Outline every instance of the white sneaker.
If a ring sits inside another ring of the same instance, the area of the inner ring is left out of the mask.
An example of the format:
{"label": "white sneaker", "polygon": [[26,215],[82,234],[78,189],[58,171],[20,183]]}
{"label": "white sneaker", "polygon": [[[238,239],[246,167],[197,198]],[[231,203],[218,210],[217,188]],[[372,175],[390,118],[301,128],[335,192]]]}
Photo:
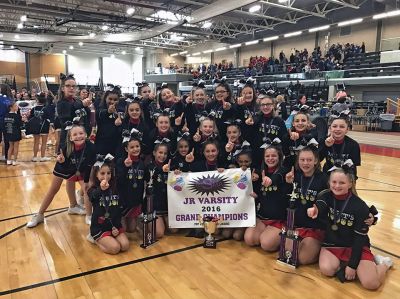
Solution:
{"label": "white sneaker", "polygon": [[80,206],[81,205],[77,205],[73,207],[69,207],[68,212],[68,214],[75,215],[84,215],[86,214],[85,209]]}
{"label": "white sneaker", "polygon": [[11,160],[7,160],[6,164],[8,165],[12,165],[12,161]]}
{"label": "white sneaker", "polygon": [[81,195],[80,189],[77,189],[75,192],[76,199],[78,204],[82,207],[84,207],[84,197],[82,196]]}
{"label": "white sneaker", "polygon": [[51,161],[51,158],[49,157],[41,157],[40,159],[40,163],[41,162]]}
{"label": "white sneaker", "polygon": [[35,214],[32,218],[27,224],[26,226],[29,228],[31,228],[35,227],[39,224],[43,222],[44,222],[44,215],[42,214],[36,213],[38,214]]}
{"label": "white sneaker", "polygon": [[91,235],[90,232],[86,237],[87,241],[88,241],[93,244],[95,244],[96,243],[94,239]]}
{"label": "white sneaker", "polygon": [[5,156],[1,156],[0,159],[0,161],[6,161],[6,160]]}
{"label": "white sneaker", "polygon": [[387,266],[389,268],[391,268],[393,266],[393,262],[391,258],[389,257],[385,257],[381,255],[375,255],[374,258],[376,264],[378,265],[383,264]]}
{"label": "white sneaker", "polygon": [[91,215],[89,216],[90,215],[86,215],[85,218],[85,222],[87,225],[91,225]]}
{"label": "white sneaker", "polygon": [[13,162],[12,160],[12,165],[15,166],[19,164],[15,159]]}
{"label": "white sneaker", "polygon": [[40,158],[38,157],[33,157],[31,161],[34,162],[39,162],[40,160]]}

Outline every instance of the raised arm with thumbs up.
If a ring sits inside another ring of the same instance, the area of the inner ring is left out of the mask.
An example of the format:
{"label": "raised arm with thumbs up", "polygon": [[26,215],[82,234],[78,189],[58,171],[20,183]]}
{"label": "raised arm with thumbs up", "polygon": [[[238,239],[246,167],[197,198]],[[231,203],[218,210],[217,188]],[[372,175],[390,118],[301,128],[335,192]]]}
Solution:
{"label": "raised arm with thumbs up", "polygon": [[194,160],[194,147],[190,153],[186,155],[185,160],[187,163],[192,163]]}
{"label": "raised arm with thumbs up", "polygon": [[287,183],[292,184],[294,180],[294,167],[292,167],[291,171],[287,173],[285,178]]}

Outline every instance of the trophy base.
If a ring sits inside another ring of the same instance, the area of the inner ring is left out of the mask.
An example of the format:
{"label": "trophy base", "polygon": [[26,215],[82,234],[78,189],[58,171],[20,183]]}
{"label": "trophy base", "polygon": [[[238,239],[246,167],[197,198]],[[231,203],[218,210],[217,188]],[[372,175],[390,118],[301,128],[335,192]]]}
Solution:
{"label": "trophy base", "polygon": [[215,239],[209,240],[206,239],[204,242],[203,247],[206,248],[212,249],[216,249],[216,241]]}
{"label": "trophy base", "polygon": [[277,262],[279,264],[284,265],[289,267],[293,269],[296,269],[298,266],[298,264],[291,260],[290,259],[288,263],[286,259],[279,259],[278,257]]}
{"label": "trophy base", "polygon": [[144,249],[145,249],[154,244],[159,240],[157,240],[155,241],[144,244],[140,244],[140,247]]}

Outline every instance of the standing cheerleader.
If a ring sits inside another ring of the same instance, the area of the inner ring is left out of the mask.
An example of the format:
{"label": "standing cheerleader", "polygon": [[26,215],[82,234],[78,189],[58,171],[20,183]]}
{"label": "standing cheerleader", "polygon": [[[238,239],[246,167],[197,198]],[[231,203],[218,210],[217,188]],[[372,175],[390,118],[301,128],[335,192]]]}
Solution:
{"label": "standing cheerleader", "polygon": [[[177,150],[175,155],[171,162],[171,169],[169,170],[179,170],[183,172],[188,172],[189,170],[189,164],[186,160],[187,155],[189,154],[191,149],[190,142],[190,134],[189,132],[181,133],[183,132],[178,132],[177,143]],[[194,155],[194,147],[191,152],[192,155]]]}
{"label": "standing cheerleader", "polygon": [[97,130],[95,142],[96,154],[106,155],[108,153],[115,155],[116,150],[118,146],[121,141],[121,135],[118,128],[122,123],[121,119],[117,112],[117,105],[119,97],[119,90],[114,89],[106,91],[100,104],[99,108],[96,112],[96,116]]}
{"label": "standing cheerleader", "polygon": [[[304,265],[313,263],[317,261],[321,245],[324,235],[323,228],[323,224],[316,220],[310,219],[307,215],[307,209],[313,206],[317,198],[318,193],[327,188],[327,179],[326,174],[320,171],[317,149],[314,144],[299,150],[298,159],[295,173],[293,170],[286,174],[286,181],[289,185],[295,182],[297,187],[295,193],[297,197],[295,203],[295,214],[294,225],[299,234],[302,239],[299,245],[299,263]],[[292,191],[288,185],[288,193]]]}
{"label": "standing cheerleader", "polygon": [[[82,104],[75,99],[76,83],[74,76],[72,74],[68,75],[60,74],[60,86],[57,104],[56,105],[56,114],[58,125],[61,129],[60,138],[60,146],[62,149],[65,145],[67,140],[66,141],[67,132],[65,128],[68,121],[72,121],[76,116],[75,111],[82,108]],[[58,152],[59,148],[56,149]]]}
{"label": "standing cheerleader", "polygon": [[193,87],[191,92],[189,96],[185,99],[186,103],[184,110],[185,117],[186,119],[190,134],[193,136],[196,132],[197,129],[200,125],[200,119],[208,115],[208,113],[205,108],[207,103],[207,95],[205,89],[205,83],[202,79],[199,82],[193,83]]}
{"label": "standing cheerleader", "polygon": [[127,232],[135,232],[137,225],[137,219],[141,212],[141,207],[144,193],[145,167],[143,162],[140,158],[141,150],[142,133],[135,129],[131,129],[129,136],[124,137],[123,144],[127,154],[118,160],[116,170],[117,184],[123,208],[122,213],[122,225]]}
{"label": "standing cheerleader", "polygon": [[[141,142],[142,152],[151,152],[148,148],[150,144],[149,137],[149,130],[146,124],[143,119],[142,114],[142,109],[138,100],[127,101],[126,110],[125,116],[123,119],[122,124],[119,128],[121,137],[123,132],[131,132],[134,128],[142,134],[142,140]],[[125,152],[125,148],[121,148],[123,149],[118,150],[119,155]]]}
{"label": "standing cheerleader", "polygon": [[317,136],[317,132],[315,128],[311,128],[311,124],[309,115],[306,112],[300,111],[294,115],[291,129],[289,132],[289,139],[287,143],[287,152],[283,154],[285,154],[284,166],[289,169],[295,165],[296,155],[299,149],[305,146],[312,140],[316,142]]}
{"label": "standing cheerleader", "polygon": [[264,147],[264,160],[261,169],[261,180],[255,189],[257,196],[257,216],[256,227],[251,227],[246,230],[245,237],[245,243],[250,246],[261,245],[262,250],[273,252],[278,250],[280,242],[280,238],[279,234],[285,222],[286,216],[286,210],[288,206],[285,184],[285,176],[287,172],[282,166],[283,154],[280,145],[280,141],[277,137],[272,142],[268,140]]}
{"label": "standing cheerleader", "polygon": [[170,151],[169,156],[172,157],[176,150],[176,135],[171,127],[170,119],[168,115],[164,113],[158,115],[156,121],[156,128],[151,131],[149,135],[150,150],[154,151],[154,144],[162,142],[167,143]]}
{"label": "standing cheerleader", "polygon": [[87,237],[90,242],[93,239],[98,246],[104,253],[111,254],[117,254],[128,250],[129,246],[129,242],[121,223],[121,202],[117,191],[114,170],[112,164],[113,157],[110,155],[105,156],[100,156],[98,161],[94,164],[91,179],[90,187],[88,191],[88,195],[93,207],[93,211],[90,229],[90,236]]}
{"label": "standing cheerleader", "polygon": [[349,122],[347,114],[342,114],[338,117],[331,118],[329,128],[330,135],[320,144],[320,157],[321,161],[325,158],[325,163],[323,169],[324,172],[326,172],[336,164],[341,164],[348,159],[352,160],[355,166],[354,175],[357,180],[357,169],[356,167],[361,165],[360,146],[355,140],[351,138],[346,135],[349,129]]}
{"label": "standing cheerleader", "polygon": [[218,131],[215,120],[213,118],[207,117],[203,117],[200,121],[200,125],[195,134],[193,137],[193,144],[195,151],[197,155],[196,157],[200,157],[202,152],[203,143],[210,139],[215,140],[217,140],[218,136]]}
{"label": "standing cheerleader", "polygon": [[[215,99],[206,105],[206,109],[209,113],[213,113],[217,128],[219,132],[226,132],[226,126],[225,122],[229,119],[233,119],[235,116],[235,112],[234,108],[232,104],[232,100],[233,96],[229,84],[225,82],[225,78],[220,80],[214,80],[214,83],[217,83],[215,90],[215,96],[214,94]],[[225,140],[225,135],[221,137]]]}
{"label": "standing cheerleader", "polygon": [[273,140],[278,137],[282,143],[282,149],[285,153],[286,149],[286,145],[288,137],[288,133],[284,121],[279,117],[275,116],[275,103],[273,99],[269,96],[260,93],[259,100],[260,108],[260,112],[254,120],[250,119],[246,124],[253,126],[252,134],[245,137],[250,139],[249,141],[252,145],[253,148],[257,149],[257,153],[256,151],[253,162],[256,165],[260,165],[262,161],[263,151],[261,147],[268,139]]}
{"label": "standing cheerleader", "polygon": [[[37,162],[50,161],[51,159],[45,156],[46,152],[46,147],[50,126],[50,121],[52,113],[50,109],[52,109],[47,105],[47,99],[44,93],[40,93],[37,98],[37,105],[31,109],[27,127],[30,127],[28,135],[33,134],[34,140],[33,152],[33,156],[32,161]],[[40,146],[41,158],[37,157],[39,150],[39,144]]]}
{"label": "standing cheerleader", "polygon": [[180,116],[183,111],[183,105],[178,107],[174,105],[179,99],[175,95],[171,89],[169,88],[167,83],[162,83],[158,90],[158,94],[156,100],[150,103],[148,108],[150,117],[154,123],[156,122],[158,115],[162,113],[166,114],[174,121],[176,116]]}
{"label": "standing cheerleader", "polygon": [[5,115],[4,119],[5,137],[5,142],[9,142],[9,145],[7,159],[7,165],[11,165],[15,166],[19,163],[17,162],[19,147],[19,143],[22,138],[21,136],[22,120],[21,116],[18,112],[19,107],[16,102],[9,104],[9,112]]}
{"label": "standing cheerleader", "polygon": [[329,180],[330,191],[322,195],[316,202],[314,206],[308,209],[308,216],[314,219],[317,218],[327,223],[325,237],[319,258],[319,266],[321,273],[327,276],[333,276],[336,274],[341,281],[348,280],[353,280],[358,277],[363,287],[370,290],[375,290],[379,288],[384,281],[386,272],[394,264],[390,258],[371,254],[368,233],[369,228],[365,221],[369,216],[369,209],[365,202],[356,195],[354,188],[355,180],[352,167],[352,163],[349,159],[341,168],[334,167]]}
{"label": "standing cheerleader", "polygon": [[[156,143],[153,153],[154,159],[147,167],[146,176],[146,182],[152,181],[153,187],[153,206],[156,211],[156,214],[158,217],[156,221],[156,237],[161,238],[164,236],[166,228],[168,227],[168,213],[167,190],[167,185],[168,173],[170,166],[170,161],[166,164],[167,160],[169,151],[168,145],[164,143]],[[171,232],[176,232],[176,230],[170,229]]]}
{"label": "standing cheerleader", "polygon": [[236,168],[235,162],[235,158],[237,151],[241,150],[243,146],[250,146],[250,143],[249,143],[241,137],[241,131],[240,127],[241,121],[238,119],[234,121],[229,121],[225,122],[227,125],[226,131],[227,143],[221,149],[222,155],[222,160],[226,162],[225,168]]}
{"label": "standing cheerleader", "polygon": [[[54,168],[52,181],[49,189],[42,202],[39,210],[26,225],[30,228],[37,226],[39,223],[44,222],[44,214],[58,192],[64,179],[66,180],[66,189],[70,204],[68,211],[69,214],[85,215],[85,211],[81,206],[77,204],[75,193],[75,182],[83,181],[86,185],[89,181],[90,173],[95,157],[94,145],[90,141],[86,140],[87,135],[83,127],[78,124],[66,123],[67,137],[67,142],[60,153],[57,157],[57,162]],[[86,212],[88,216],[91,215],[91,206],[85,202]]]}
{"label": "standing cheerleader", "polygon": [[150,109],[149,107],[151,103],[155,100],[155,96],[151,89],[149,85],[146,81],[141,81],[143,82],[137,82],[136,85],[138,89],[137,96],[139,99],[143,113],[144,120],[149,129],[153,129],[155,126],[150,114]]}

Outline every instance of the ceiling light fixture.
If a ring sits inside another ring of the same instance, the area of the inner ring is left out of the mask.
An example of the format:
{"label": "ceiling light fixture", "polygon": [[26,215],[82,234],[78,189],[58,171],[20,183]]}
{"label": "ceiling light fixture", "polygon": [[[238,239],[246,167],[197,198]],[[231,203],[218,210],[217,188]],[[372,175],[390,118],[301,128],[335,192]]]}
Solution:
{"label": "ceiling light fixture", "polygon": [[258,44],[259,42],[259,40],[255,40],[246,42],[245,43],[246,46],[251,45]]}
{"label": "ceiling light fixture", "polygon": [[340,27],[349,25],[353,24],[360,23],[363,21],[363,18],[357,18],[359,19],[348,20],[350,21],[339,22],[338,25]]}
{"label": "ceiling light fixture", "polygon": [[69,47],[70,50],[73,50],[74,48],[71,44]]}
{"label": "ceiling light fixture", "polygon": [[178,56],[180,54],[178,53],[174,53],[169,56],[173,57]]}
{"label": "ceiling light fixture", "polygon": [[61,52],[65,55],[67,52],[68,51],[64,50]]}
{"label": "ceiling light fixture", "polygon": [[183,55],[188,53],[188,51],[183,51],[178,53],[181,55]]}
{"label": "ceiling light fixture", "polygon": [[230,49],[235,48],[241,47],[242,44],[233,44],[235,45],[230,45],[229,47]]}
{"label": "ceiling light fixture", "polygon": [[106,25],[104,25],[100,28],[104,31],[107,30],[109,27]]}
{"label": "ceiling light fixture", "polygon": [[16,47],[13,45],[12,44],[10,48],[13,49]]}
{"label": "ceiling light fixture", "polygon": [[83,42],[79,42],[79,46],[83,46]]}
{"label": "ceiling light fixture", "polygon": [[22,22],[26,22],[27,21],[27,17],[28,16],[24,15],[20,17],[20,21]]}
{"label": "ceiling light fixture", "polygon": [[302,33],[302,31],[298,31],[294,32],[285,34],[284,35],[285,38],[295,36],[301,35]]}
{"label": "ceiling light fixture", "polygon": [[215,52],[226,50],[226,47],[223,47],[215,49]]}
{"label": "ceiling light fixture", "polygon": [[135,8],[131,7],[129,7],[126,12],[128,15],[133,15],[135,11]]}
{"label": "ceiling light fixture", "polygon": [[323,26],[312,28],[307,31],[311,32],[309,33],[314,32],[325,30],[330,28],[330,25],[327,25]]}
{"label": "ceiling light fixture", "polygon": [[123,55],[126,55],[127,52],[124,50],[120,53]]}
{"label": "ceiling light fixture", "polygon": [[89,37],[92,38],[96,36],[96,34],[92,32],[90,34],[89,32]]}
{"label": "ceiling light fixture", "polygon": [[391,11],[379,14],[373,16],[373,19],[380,19],[390,17],[396,16],[400,15],[400,10],[393,10],[395,11]]}
{"label": "ceiling light fixture", "polygon": [[210,22],[205,22],[202,26],[203,29],[207,29],[211,27],[212,25],[212,23]]}
{"label": "ceiling light fixture", "polygon": [[201,52],[198,52],[190,54],[193,56],[197,56],[201,54]]}
{"label": "ceiling light fixture", "polygon": [[22,29],[24,27],[23,24],[24,23],[19,23],[17,26],[18,29]]}
{"label": "ceiling light fixture", "polygon": [[250,6],[249,11],[250,13],[254,13],[260,10],[261,9],[261,5],[255,5],[251,7]]}
{"label": "ceiling light fixture", "polygon": [[211,49],[209,50],[203,51],[204,54],[211,53],[214,51]]}
{"label": "ceiling light fixture", "polygon": [[140,51],[142,49],[140,47],[136,47],[135,49],[136,51]]}
{"label": "ceiling light fixture", "polygon": [[20,38],[19,34],[15,34],[14,37],[15,39],[19,39]]}
{"label": "ceiling light fixture", "polygon": [[273,36],[271,37],[267,37],[263,39],[264,42],[271,41],[279,39],[279,36]]}

